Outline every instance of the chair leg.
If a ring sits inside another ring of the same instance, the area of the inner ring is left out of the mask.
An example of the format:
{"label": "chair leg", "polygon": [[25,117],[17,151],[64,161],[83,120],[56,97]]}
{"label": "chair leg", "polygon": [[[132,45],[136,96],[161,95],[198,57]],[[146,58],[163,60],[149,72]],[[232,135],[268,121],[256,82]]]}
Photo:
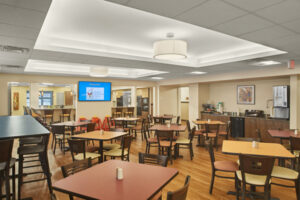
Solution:
{"label": "chair leg", "polygon": [[9,200],[10,200],[10,194],[11,196],[10,189],[10,184],[9,169],[6,173],[5,171],[5,177],[6,187],[5,185],[6,191],[6,199]]}
{"label": "chair leg", "polygon": [[23,180],[23,155],[19,155],[19,165],[18,180],[18,199],[21,199],[21,188]]}
{"label": "chair leg", "polygon": [[236,195],[236,200],[239,200],[239,181],[235,172],[235,181]]}
{"label": "chair leg", "polygon": [[213,169],[212,174],[211,180],[209,193],[212,194],[214,182],[215,176],[215,172]]}
{"label": "chair leg", "polygon": [[190,159],[193,160],[193,149],[192,144],[189,144],[190,155]]}
{"label": "chair leg", "polygon": [[295,183],[296,195],[296,199],[299,200],[300,200],[300,193],[299,195],[300,190],[299,185],[300,187],[299,181],[300,181],[298,178],[296,181],[295,179]]}
{"label": "chair leg", "polygon": [[12,183],[13,197],[12,199],[15,200],[16,190],[16,186],[15,177],[16,179],[15,174],[15,165],[13,165],[12,170]]}
{"label": "chair leg", "polygon": [[0,192],[0,197],[2,197],[2,189],[3,181],[2,176],[3,178],[2,171],[0,174],[0,189],[1,187]]}
{"label": "chair leg", "polygon": [[242,200],[245,200],[246,192],[246,185],[242,183],[241,186],[242,184],[241,188],[242,192]]}

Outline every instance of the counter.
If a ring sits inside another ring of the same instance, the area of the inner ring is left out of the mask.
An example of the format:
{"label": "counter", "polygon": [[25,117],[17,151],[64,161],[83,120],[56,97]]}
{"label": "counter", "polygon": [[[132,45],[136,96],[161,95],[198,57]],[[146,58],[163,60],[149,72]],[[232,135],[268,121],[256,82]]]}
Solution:
{"label": "counter", "polygon": [[[289,120],[281,119],[268,118],[256,117],[251,117],[239,116],[240,118],[244,118],[244,129],[245,137],[253,137],[251,138],[257,137],[256,134],[256,129],[258,129],[261,131],[262,141],[265,142],[275,142],[277,143],[281,141],[278,139],[273,138],[269,135],[267,131],[270,129],[289,129]],[[201,119],[207,120],[205,119],[217,120],[221,121],[226,122],[230,121],[230,117],[239,117],[237,116],[233,116],[214,113],[206,113],[202,112],[201,115]],[[225,126],[221,127],[219,128],[224,131],[225,130]]]}

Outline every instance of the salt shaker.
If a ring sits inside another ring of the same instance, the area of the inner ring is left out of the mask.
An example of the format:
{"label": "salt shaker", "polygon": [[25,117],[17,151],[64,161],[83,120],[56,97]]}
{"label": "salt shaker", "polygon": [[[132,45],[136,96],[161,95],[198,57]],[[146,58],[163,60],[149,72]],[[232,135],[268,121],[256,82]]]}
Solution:
{"label": "salt shaker", "polygon": [[294,131],[294,135],[297,135],[298,134],[298,130],[296,128]]}
{"label": "salt shaker", "polygon": [[258,142],[254,141],[252,143],[252,148],[258,148]]}
{"label": "salt shaker", "polygon": [[210,123],[211,121],[211,119],[206,120]]}
{"label": "salt shaker", "polygon": [[100,130],[100,135],[103,135],[104,131],[102,130]]}
{"label": "salt shaker", "polygon": [[116,176],[117,180],[123,180],[123,169],[121,168],[116,168]]}

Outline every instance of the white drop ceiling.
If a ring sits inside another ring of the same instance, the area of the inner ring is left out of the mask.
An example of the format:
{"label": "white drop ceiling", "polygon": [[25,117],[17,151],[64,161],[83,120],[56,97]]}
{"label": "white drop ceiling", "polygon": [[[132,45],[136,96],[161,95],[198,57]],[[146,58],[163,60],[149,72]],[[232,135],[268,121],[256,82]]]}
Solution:
{"label": "white drop ceiling", "polygon": [[[120,68],[130,68],[169,72],[158,76],[168,79],[187,77],[196,77],[189,72],[196,71],[204,71],[208,74],[217,73],[225,73],[233,71],[255,70],[261,68],[251,66],[249,59],[259,58],[270,59],[284,63],[290,59],[300,60],[300,0],[294,0],[163,0],[108,0],[111,2],[100,0],[54,0],[48,13],[51,0],[0,0],[0,44],[31,48],[30,52],[26,55],[4,52],[0,52],[0,65],[19,65],[23,68],[17,69],[1,68],[0,72],[15,73],[34,73],[23,71],[29,59],[58,63],[74,63],[74,65],[85,65],[108,66]],[[155,40],[164,39],[166,32],[174,32],[176,38],[187,40],[189,44],[189,60],[182,62],[164,62],[152,59],[152,44]],[[234,58],[227,54],[236,49],[241,53],[240,48],[249,49],[253,48],[255,50]],[[272,49],[283,51],[274,53],[267,53]],[[151,80],[150,76],[136,79]],[[221,55],[226,57],[220,60],[214,60],[214,57],[220,59]],[[257,48],[261,49],[262,53],[257,53]],[[275,54],[287,52],[286,54],[278,55]],[[286,67],[285,63],[280,67]]]}

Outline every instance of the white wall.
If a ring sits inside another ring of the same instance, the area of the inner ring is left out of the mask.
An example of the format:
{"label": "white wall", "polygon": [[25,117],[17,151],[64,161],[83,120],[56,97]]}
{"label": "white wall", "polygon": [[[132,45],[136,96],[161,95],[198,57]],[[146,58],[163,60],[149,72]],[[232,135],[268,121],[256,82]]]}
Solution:
{"label": "white wall", "polygon": [[199,84],[191,84],[193,85],[189,85],[189,120],[191,121],[195,120],[200,117],[199,116]]}
{"label": "white wall", "polygon": [[170,87],[166,86],[168,87],[159,87],[159,113],[160,115],[167,114],[171,114],[176,116],[180,114],[179,110],[178,109],[178,88],[176,87]]}

